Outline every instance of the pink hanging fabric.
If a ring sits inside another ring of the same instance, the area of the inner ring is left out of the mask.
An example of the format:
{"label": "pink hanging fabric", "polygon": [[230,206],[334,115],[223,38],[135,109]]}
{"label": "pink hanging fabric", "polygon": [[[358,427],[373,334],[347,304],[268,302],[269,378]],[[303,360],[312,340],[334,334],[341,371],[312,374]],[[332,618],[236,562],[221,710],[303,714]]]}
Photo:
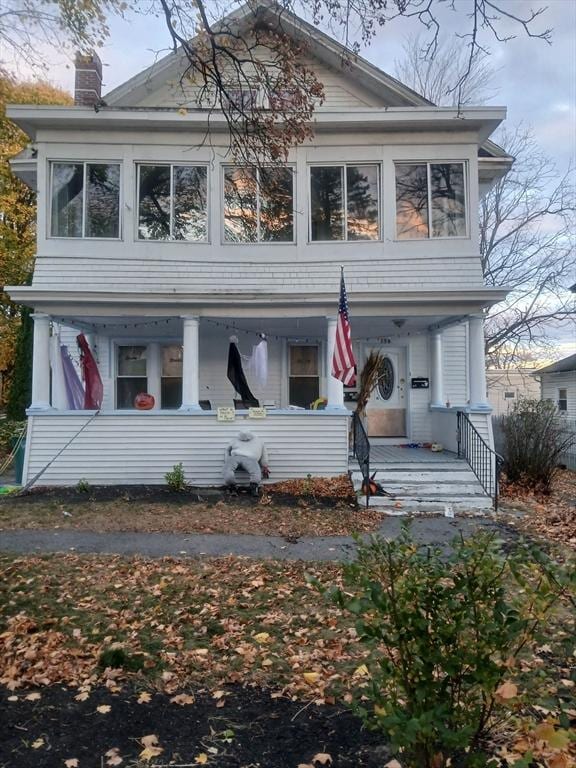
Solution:
{"label": "pink hanging fabric", "polygon": [[103,396],[103,384],[98,369],[97,365],[84,334],[77,335],[77,342],[80,349],[80,360],[82,375],[85,385],[84,410],[98,410],[101,408]]}

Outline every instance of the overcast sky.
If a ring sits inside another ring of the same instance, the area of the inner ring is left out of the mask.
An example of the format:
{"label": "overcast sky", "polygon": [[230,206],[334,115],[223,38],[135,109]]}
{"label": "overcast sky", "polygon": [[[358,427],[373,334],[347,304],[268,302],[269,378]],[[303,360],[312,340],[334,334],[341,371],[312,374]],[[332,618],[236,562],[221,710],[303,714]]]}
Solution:
{"label": "overcast sky", "polygon": [[[534,26],[535,31],[553,27],[553,45],[534,39],[530,39],[516,26],[509,22],[501,26],[505,34],[516,34],[517,38],[501,44],[486,33],[483,39],[490,49],[494,67],[498,69],[496,80],[500,90],[489,103],[508,106],[508,123],[515,125],[520,122],[532,126],[539,142],[561,168],[566,168],[571,159],[576,162],[576,0],[543,0],[535,4],[529,0],[502,0],[510,10],[520,15],[529,13],[530,8],[546,5],[547,9]],[[104,64],[104,92],[112,89],[154,62],[159,51],[167,52],[169,37],[162,20],[143,15],[133,16],[128,20],[112,19],[111,36],[100,54]],[[373,43],[362,51],[362,55],[393,75],[395,61],[402,56],[402,44],[410,34],[423,30],[417,20],[398,19],[380,31]],[[442,30],[452,41],[468,22],[465,15],[470,0],[455,0],[457,13],[446,8],[441,15]],[[50,52],[50,80],[72,92],[73,86],[73,70],[70,63]]]}

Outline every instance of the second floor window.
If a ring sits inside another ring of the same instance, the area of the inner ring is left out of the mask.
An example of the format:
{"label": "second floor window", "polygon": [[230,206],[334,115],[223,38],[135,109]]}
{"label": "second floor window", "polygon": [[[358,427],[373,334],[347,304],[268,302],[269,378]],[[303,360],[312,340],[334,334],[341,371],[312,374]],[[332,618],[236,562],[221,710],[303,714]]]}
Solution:
{"label": "second floor window", "polygon": [[311,166],[310,171],[310,221],[312,241],[363,240],[379,240],[379,167],[375,165],[332,165],[330,166]]}
{"label": "second floor window", "polygon": [[396,165],[396,226],[398,239],[420,239],[446,237],[465,237],[467,232],[465,194],[465,174],[464,163],[402,163]]}
{"label": "second floor window", "polygon": [[50,234],[54,237],[81,238],[118,238],[120,234],[120,164],[111,163],[54,162],[51,166],[51,217]]}
{"label": "second floor window", "polygon": [[224,166],[224,241],[229,242],[293,242],[294,231],[293,172],[291,168],[281,167],[257,168]]}
{"label": "second floor window", "polygon": [[143,164],[138,166],[138,238],[146,240],[170,240],[196,242],[206,242],[208,238],[207,195],[207,168],[203,166],[165,164],[153,165]]}

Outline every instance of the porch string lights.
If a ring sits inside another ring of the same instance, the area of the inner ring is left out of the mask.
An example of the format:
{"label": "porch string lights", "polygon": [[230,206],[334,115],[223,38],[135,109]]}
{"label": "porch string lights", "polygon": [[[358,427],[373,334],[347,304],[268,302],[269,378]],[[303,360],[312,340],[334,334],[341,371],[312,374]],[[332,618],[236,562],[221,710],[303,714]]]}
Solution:
{"label": "porch string lights", "polygon": [[[325,341],[325,337],[300,337],[294,334],[286,335],[272,334],[243,328],[210,318],[200,317],[201,323],[207,323],[222,328],[235,334],[241,333],[261,339],[281,341],[300,341],[306,343],[319,343]],[[77,321],[73,318],[54,318],[58,323],[72,327],[88,328],[94,332],[98,328],[107,329],[127,329],[167,325],[174,321],[170,318],[161,320],[137,322],[133,323],[99,324],[97,328],[89,325],[81,321]],[[352,341],[357,342],[374,342],[387,343],[390,339],[403,338],[411,338],[429,334],[430,328],[417,331],[407,331],[400,333],[363,337],[353,336]]]}

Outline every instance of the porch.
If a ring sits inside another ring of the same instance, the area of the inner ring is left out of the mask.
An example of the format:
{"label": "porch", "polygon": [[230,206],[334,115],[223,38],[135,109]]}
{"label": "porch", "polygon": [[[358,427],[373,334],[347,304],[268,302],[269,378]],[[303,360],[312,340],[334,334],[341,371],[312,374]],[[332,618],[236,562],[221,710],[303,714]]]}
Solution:
{"label": "porch", "polygon": [[[355,406],[357,388],[346,388],[330,374],[337,317],[299,314],[285,310],[272,316],[232,317],[225,313],[193,316],[35,313],[33,388],[24,476],[27,483],[51,461],[38,484],[72,485],[82,478],[93,484],[163,484],[165,473],[181,461],[189,483],[200,486],[219,485],[226,444],[242,429],[249,428],[264,439],[271,457],[272,481],[314,475],[333,476],[349,471],[349,417]],[[482,337],[475,330],[479,317],[441,315],[437,308],[403,317],[358,315],[353,321],[355,355],[360,369],[371,349],[379,349],[390,362],[386,387],[379,387],[367,409],[380,430],[374,437],[390,445],[374,445],[375,457],[382,451],[382,461],[390,465],[396,443],[441,443],[449,450],[455,450],[455,418],[457,409],[475,412],[488,435],[489,410],[474,371],[483,371]],[[103,381],[104,396],[99,413],[69,409],[62,387],[50,371],[51,335],[73,350],[77,333],[81,331],[88,337]],[[251,390],[263,410],[258,416],[242,406],[232,409],[238,397],[226,374],[230,336],[237,336]],[[257,381],[246,363],[264,333],[268,344],[268,363],[265,381]],[[152,394],[155,406],[147,412],[133,407],[136,393]],[[227,421],[222,421],[220,408],[228,408]],[[395,419],[381,418],[393,412]]]}

